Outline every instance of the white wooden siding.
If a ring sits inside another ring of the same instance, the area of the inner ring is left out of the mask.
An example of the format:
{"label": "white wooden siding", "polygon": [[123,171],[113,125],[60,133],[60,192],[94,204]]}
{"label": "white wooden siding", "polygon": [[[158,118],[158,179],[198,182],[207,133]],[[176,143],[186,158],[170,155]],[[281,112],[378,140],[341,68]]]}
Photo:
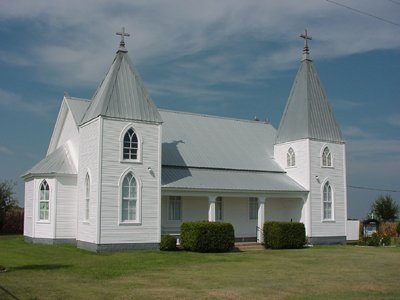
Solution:
{"label": "white wooden siding", "polygon": [[230,223],[233,225],[235,232],[235,237],[239,238],[242,237],[256,237],[256,232],[257,220],[249,220],[249,202],[248,198],[228,197],[223,197],[223,219],[222,221]]}
{"label": "white wooden siding", "polygon": [[296,198],[291,199],[267,198],[265,205],[265,221],[278,221],[291,222],[289,221],[297,222],[301,221],[303,204],[303,200]]}
{"label": "white wooden siding", "polygon": [[[322,237],[335,236],[344,236],[346,232],[345,222],[347,218],[347,210],[345,164],[345,144],[329,143],[305,139],[297,141],[276,145],[274,154],[277,162],[284,168],[288,175],[294,179],[310,191],[303,212],[302,220],[304,220],[308,236]],[[329,181],[333,189],[334,196],[333,212],[335,217],[333,221],[324,221],[322,217],[322,186],[327,180]],[[332,153],[333,167],[322,167],[321,160],[321,149],[327,145]],[[296,167],[287,167],[286,157],[287,151],[291,146],[294,150],[296,155]]]}
{"label": "white wooden siding", "polygon": [[[102,179],[101,204],[101,232],[100,241],[102,244],[115,243],[153,243],[159,241],[159,207],[161,202],[160,198],[160,182],[159,178],[161,174],[159,158],[161,145],[159,137],[160,125],[155,125],[143,123],[134,123],[123,121],[104,119],[103,130]],[[141,193],[141,224],[119,224],[120,194],[120,184],[121,176],[128,170],[132,170],[137,180],[141,181],[142,188]],[[120,134],[130,123],[134,129],[142,139],[142,162],[138,163],[133,163],[121,162],[120,157],[121,145]],[[149,167],[154,171],[154,177],[148,170]]]}
{"label": "white wooden siding", "polygon": [[32,179],[30,180],[25,182],[25,187],[24,208],[24,236],[33,237],[33,203],[34,199],[33,195],[34,191],[34,180]]}
{"label": "white wooden siding", "polygon": [[[38,238],[55,239],[55,227],[56,197],[55,199],[56,191],[56,182],[54,178],[51,179],[47,178],[34,179],[34,187],[33,196],[34,200],[33,211],[33,238]],[[39,190],[41,182],[45,179],[49,186],[49,221],[43,220],[39,220]]]}
{"label": "white wooden siding", "polygon": [[[310,190],[311,169],[310,160],[310,142],[307,138],[302,140],[294,141],[281,144],[274,146],[274,155],[275,159],[282,168],[286,171],[288,175],[302,185],[305,189]],[[300,219],[305,225],[306,229],[306,233],[308,236],[312,236],[311,213],[311,195],[310,192],[302,209],[302,214]],[[295,158],[296,162],[294,167],[287,167],[287,152],[290,147],[294,150],[295,154]]]}
{"label": "white wooden siding", "polygon": [[[92,243],[96,243],[97,235],[97,224],[98,190],[99,181],[98,176],[99,166],[99,127],[100,121],[97,119],[80,128],[80,140],[79,163],[78,175],[77,182],[78,186],[77,195],[77,240],[84,241]],[[85,179],[88,171],[90,172],[91,185],[90,194],[90,211],[89,220],[85,222]]]}
{"label": "white wooden siding", "polygon": [[57,218],[56,223],[56,239],[76,239],[77,213],[77,188],[76,184],[77,182],[77,178],[71,177],[62,177],[57,179],[57,210],[56,214]]}
{"label": "white wooden siding", "polygon": [[[222,197],[223,215],[222,221],[231,223],[234,227],[235,233],[235,237],[256,237],[256,232],[257,220],[249,220],[249,201],[247,197]],[[168,220],[168,196],[162,196],[162,227],[164,232],[175,233],[179,232],[182,222],[189,221],[195,221],[208,220],[208,197],[182,196],[182,221],[172,221]],[[267,198],[265,208],[265,220],[284,221],[300,221],[301,214],[303,207],[303,200],[299,198],[287,199]]]}
{"label": "white wooden siding", "polygon": [[[274,150],[274,155],[275,159],[282,168],[286,171],[289,176],[295,180],[305,188],[309,190],[310,184],[310,171],[309,140],[299,140],[293,142],[275,145]],[[295,158],[296,162],[294,167],[287,167],[287,153],[289,148],[293,149],[295,153]]]}
{"label": "white wooden siding", "polygon": [[[311,202],[312,212],[312,236],[316,237],[341,236],[346,236],[346,195],[345,191],[346,185],[344,171],[345,144],[328,143],[315,141],[310,141],[310,152],[312,176],[311,177],[311,187],[310,187],[312,203]],[[322,213],[322,187],[326,181],[329,181],[333,190],[333,207],[334,221],[324,221]],[[333,167],[321,167],[321,149],[326,146],[328,146],[331,152],[333,161]],[[314,177],[318,175],[318,180]]]}
{"label": "white wooden siding", "polygon": [[68,110],[59,135],[56,146],[56,149],[61,146],[65,144],[68,140],[72,140],[74,141],[74,145],[76,148],[78,141],[78,137],[79,133],[72,115],[68,108]]}

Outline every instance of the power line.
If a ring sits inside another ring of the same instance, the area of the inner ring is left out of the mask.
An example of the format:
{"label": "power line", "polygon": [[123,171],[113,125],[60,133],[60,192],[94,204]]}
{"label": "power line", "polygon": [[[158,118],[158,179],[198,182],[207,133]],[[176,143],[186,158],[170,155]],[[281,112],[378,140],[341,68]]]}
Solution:
{"label": "power line", "polygon": [[355,186],[349,185],[346,187],[350,188],[366,190],[378,191],[387,192],[392,192],[396,193],[400,192],[400,190],[381,189],[377,188],[365,187],[359,186]]}
{"label": "power line", "polygon": [[[386,19],[360,10],[354,8],[332,0],[324,0],[332,4],[334,4],[338,6],[340,6],[358,13],[361,14],[374,18],[387,23],[400,27],[400,24]],[[395,3],[400,4],[394,1],[391,2]]]}

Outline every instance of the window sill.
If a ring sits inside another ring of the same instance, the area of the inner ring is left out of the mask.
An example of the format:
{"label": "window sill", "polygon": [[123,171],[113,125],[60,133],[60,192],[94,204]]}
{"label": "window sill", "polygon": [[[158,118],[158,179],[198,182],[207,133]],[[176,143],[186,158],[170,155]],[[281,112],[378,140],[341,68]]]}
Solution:
{"label": "window sill", "polygon": [[322,164],[321,168],[335,169],[334,168],[334,166],[323,166]]}
{"label": "window sill", "polygon": [[38,224],[50,224],[51,223],[50,220],[39,220],[35,222]]}
{"label": "window sill", "polygon": [[296,164],[295,166],[286,166],[286,169],[292,169],[297,168]]}
{"label": "window sill", "polygon": [[336,221],[335,220],[331,220],[327,219],[328,220],[322,220],[322,223],[336,223]]}
{"label": "window sill", "polygon": [[143,224],[141,222],[133,221],[122,221],[124,222],[119,222],[119,226],[139,226]]}
{"label": "window sill", "polygon": [[82,221],[83,224],[90,225],[90,222],[87,220]]}
{"label": "window sill", "polygon": [[134,160],[126,159],[122,159],[121,158],[120,163],[131,164],[142,164],[142,161],[140,160]]}

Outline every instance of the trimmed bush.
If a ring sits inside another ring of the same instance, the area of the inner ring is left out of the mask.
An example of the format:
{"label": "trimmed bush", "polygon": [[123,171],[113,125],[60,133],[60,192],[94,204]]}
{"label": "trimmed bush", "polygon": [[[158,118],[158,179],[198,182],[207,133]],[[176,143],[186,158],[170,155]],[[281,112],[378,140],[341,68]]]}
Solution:
{"label": "trimmed bush", "polygon": [[182,247],[186,250],[198,252],[226,252],[230,250],[234,247],[234,229],[231,223],[200,221],[196,221],[194,222],[185,222],[181,224],[180,242]]}
{"label": "trimmed bush", "polygon": [[306,241],[305,228],[303,223],[295,222],[265,222],[263,227],[264,239],[264,244],[265,248],[278,249],[292,249],[301,248],[305,245]]}
{"label": "trimmed bush", "polygon": [[171,235],[163,235],[162,237],[161,235],[160,250],[163,251],[173,251],[177,250],[177,246],[176,245],[177,241],[176,237],[175,237]]}

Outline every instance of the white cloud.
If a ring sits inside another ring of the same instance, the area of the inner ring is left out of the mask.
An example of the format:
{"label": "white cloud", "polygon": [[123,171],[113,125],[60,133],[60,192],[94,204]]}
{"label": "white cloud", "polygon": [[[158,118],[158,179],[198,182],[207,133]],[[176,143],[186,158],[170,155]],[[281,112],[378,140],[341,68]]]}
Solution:
{"label": "white cloud", "polygon": [[355,126],[343,126],[342,128],[342,132],[345,136],[347,138],[371,138],[371,135],[367,132],[360,128]]}
{"label": "white cloud", "polygon": [[[99,82],[104,74],[107,62],[111,60],[110,49],[116,49],[118,39],[114,34],[123,24],[132,35],[127,41],[131,55],[138,64],[155,65],[169,62],[174,67],[174,61],[190,56],[196,56],[192,63],[184,66],[197,72],[198,78],[206,82],[221,80],[229,82],[245,82],[270,76],[277,71],[296,67],[301,53],[301,43],[297,35],[307,26],[314,37],[311,45],[312,56],[317,59],[331,58],[378,49],[391,49],[400,47],[400,40],[392,38],[398,34],[397,28],[362,15],[355,14],[324,1],[314,0],[306,1],[297,6],[291,0],[279,1],[236,0],[214,1],[184,1],[180,0],[162,1],[96,1],[92,0],[86,1],[75,0],[55,1],[40,0],[32,1],[13,0],[2,3],[0,17],[3,21],[20,19],[32,23],[32,32],[37,38],[34,44],[26,46],[36,65],[40,67],[40,78],[61,85],[92,85]],[[353,3],[360,8],[395,20],[397,16],[394,7],[370,0]],[[24,59],[14,56],[10,63],[26,63]],[[263,52],[253,52],[252,45],[256,41]],[[178,73],[174,75],[185,78],[185,73]],[[4,52],[1,56],[6,57],[12,55]],[[253,59],[248,59],[247,55],[254,55]],[[267,45],[278,45],[274,48]]]}
{"label": "white cloud", "polygon": [[0,88],[0,105],[4,106],[11,110],[17,110],[30,112],[42,116],[46,115],[47,117],[49,111],[51,111],[54,107],[48,103],[43,102],[38,100],[32,101],[32,99],[27,99],[25,100],[22,96],[12,92],[10,92]]}
{"label": "white cloud", "polygon": [[386,120],[387,123],[393,126],[399,127],[400,125],[400,114],[391,114],[393,115],[389,115]]}
{"label": "white cloud", "polygon": [[0,153],[2,154],[11,155],[13,154],[11,150],[5,146],[0,145]]}

